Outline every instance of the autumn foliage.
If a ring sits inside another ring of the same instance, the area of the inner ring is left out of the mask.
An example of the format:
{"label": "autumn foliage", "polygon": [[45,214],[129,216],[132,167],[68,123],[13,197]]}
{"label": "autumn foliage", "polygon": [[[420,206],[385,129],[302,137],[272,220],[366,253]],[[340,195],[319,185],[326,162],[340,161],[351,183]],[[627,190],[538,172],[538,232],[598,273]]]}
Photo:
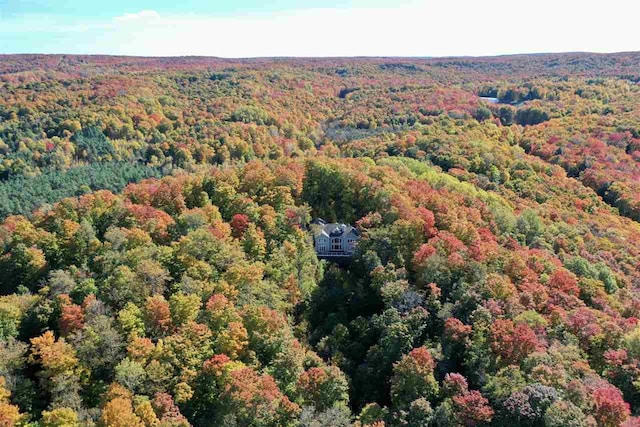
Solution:
{"label": "autumn foliage", "polygon": [[[493,58],[416,58],[232,60],[205,58],[136,58],[20,55],[0,62],[0,426],[184,427],[189,426],[303,427],[312,426],[636,426],[640,409],[640,127],[638,53],[596,55],[575,53]],[[359,235],[354,256],[336,263],[317,258],[309,225],[315,217],[356,226]]]}

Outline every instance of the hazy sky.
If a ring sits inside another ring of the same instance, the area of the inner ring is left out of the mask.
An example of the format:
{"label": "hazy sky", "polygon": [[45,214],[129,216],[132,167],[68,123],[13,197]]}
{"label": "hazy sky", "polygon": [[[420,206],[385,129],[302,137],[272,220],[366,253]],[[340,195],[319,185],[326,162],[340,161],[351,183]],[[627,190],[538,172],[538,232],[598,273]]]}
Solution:
{"label": "hazy sky", "polygon": [[640,50],[640,40],[637,20],[640,15],[640,3],[636,0],[524,0],[368,0],[208,0],[0,0],[0,53],[55,53],[112,54],[155,56],[199,55],[231,57],[278,56],[442,56],[574,51],[608,52]]}

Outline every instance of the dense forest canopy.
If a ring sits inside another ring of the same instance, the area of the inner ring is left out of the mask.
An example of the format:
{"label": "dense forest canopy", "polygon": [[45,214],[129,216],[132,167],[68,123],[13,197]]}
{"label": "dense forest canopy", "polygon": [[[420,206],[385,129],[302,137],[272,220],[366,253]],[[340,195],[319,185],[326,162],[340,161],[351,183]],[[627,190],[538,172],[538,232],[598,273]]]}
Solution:
{"label": "dense forest canopy", "polygon": [[[284,59],[148,58],[20,55],[0,58],[0,426],[301,426],[636,426],[640,419],[640,53],[606,54],[559,54],[481,58],[413,59]],[[314,216],[355,225],[361,234],[354,259],[340,265],[317,259],[307,225]]]}

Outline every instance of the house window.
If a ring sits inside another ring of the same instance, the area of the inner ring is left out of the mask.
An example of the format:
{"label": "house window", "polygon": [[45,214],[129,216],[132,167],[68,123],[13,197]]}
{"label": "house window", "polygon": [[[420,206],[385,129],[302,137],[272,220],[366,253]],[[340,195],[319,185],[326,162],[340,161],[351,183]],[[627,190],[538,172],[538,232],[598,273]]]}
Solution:
{"label": "house window", "polygon": [[331,241],[331,250],[334,251],[342,251],[342,239],[340,238],[333,238]]}
{"label": "house window", "polygon": [[348,250],[354,250],[356,242],[356,239],[354,238],[351,238],[347,239],[347,246]]}
{"label": "house window", "polygon": [[317,248],[318,252],[322,253],[327,251],[327,247],[326,242],[325,240],[320,240],[319,242],[318,240]]}

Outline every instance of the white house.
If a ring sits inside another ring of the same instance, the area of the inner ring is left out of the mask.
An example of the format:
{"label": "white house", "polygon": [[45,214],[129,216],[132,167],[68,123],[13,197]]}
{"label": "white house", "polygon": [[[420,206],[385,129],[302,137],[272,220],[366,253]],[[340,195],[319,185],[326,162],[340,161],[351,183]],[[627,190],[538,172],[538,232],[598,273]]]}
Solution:
{"label": "white house", "polygon": [[311,222],[311,229],[313,233],[315,250],[319,258],[328,257],[349,257],[354,254],[357,242],[360,237],[360,234],[357,229],[350,225],[337,223],[327,223],[323,220],[319,218]]}

